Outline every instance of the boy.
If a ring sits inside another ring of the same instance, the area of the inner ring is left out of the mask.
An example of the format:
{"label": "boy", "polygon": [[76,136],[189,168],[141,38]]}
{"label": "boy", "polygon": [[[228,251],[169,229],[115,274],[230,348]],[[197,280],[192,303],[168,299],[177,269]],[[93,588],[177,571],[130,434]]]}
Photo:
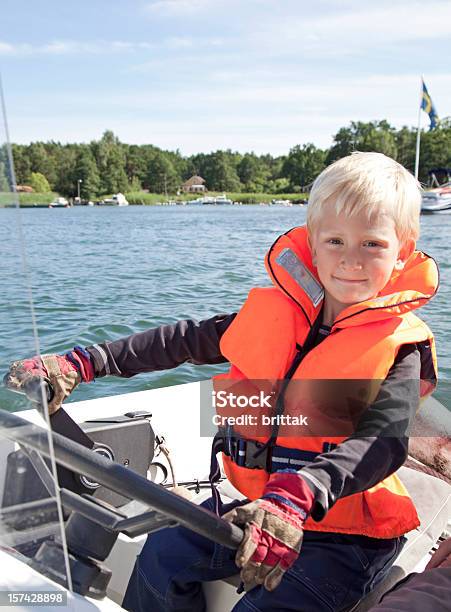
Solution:
{"label": "boy", "polygon": [[[167,369],[188,361],[197,364],[231,362],[231,371],[216,384],[272,385],[277,397],[274,416],[308,414],[313,430],[281,429],[277,419],[266,436],[237,426],[215,437],[212,466],[218,449],[223,451],[224,468],[230,481],[248,499],[223,509],[227,518],[245,527],[245,537],[236,555],[182,528],[165,530],[149,537],[135,566],[123,606],[131,610],[205,610],[201,582],[233,575],[239,566],[244,584],[257,584],[243,596],[233,610],[345,610],[354,604],[383,578],[402,547],[403,534],[418,526],[418,516],[405,488],[394,474],[407,458],[408,432],[421,396],[432,391],[437,378],[432,333],[411,311],[427,302],[437,290],[438,274],[434,260],[414,250],[419,231],[420,193],[418,183],[401,165],[379,153],[356,153],[332,164],[315,180],[309,200],[307,226],[288,231],[272,245],[265,262],[274,287],[252,290],[239,314],[217,316],[203,322],[185,321],[84,349],[77,347],[66,355],[37,358],[13,364],[7,379],[9,386],[19,388],[37,374],[48,378],[56,393],[48,408],[53,412],[78,383],[109,374],[127,377],[141,372]],[[328,382],[353,381],[354,390],[344,398],[333,395]],[[204,505],[219,509],[216,495]]]}

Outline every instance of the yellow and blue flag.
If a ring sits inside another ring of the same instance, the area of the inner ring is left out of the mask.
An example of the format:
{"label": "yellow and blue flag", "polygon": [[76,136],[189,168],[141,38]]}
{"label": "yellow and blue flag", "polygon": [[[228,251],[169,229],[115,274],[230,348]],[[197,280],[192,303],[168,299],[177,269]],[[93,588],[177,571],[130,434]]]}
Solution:
{"label": "yellow and blue flag", "polygon": [[430,130],[434,129],[437,125],[439,121],[439,118],[425,84],[423,80],[422,82],[423,87],[422,91],[422,95],[421,108],[429,115],[430,123]]}

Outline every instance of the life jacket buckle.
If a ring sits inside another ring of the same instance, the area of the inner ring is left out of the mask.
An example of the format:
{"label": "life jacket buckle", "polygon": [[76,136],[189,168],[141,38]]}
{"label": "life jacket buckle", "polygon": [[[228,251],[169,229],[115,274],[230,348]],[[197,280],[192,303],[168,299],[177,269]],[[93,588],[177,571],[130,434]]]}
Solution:
{"label": "life jacket buckle", "polygon": [[266,448],[261,452],[259,452],[265,444],[258,442],[250,440],[245,440],[246,445],[245,450],[245,456],[244,467],[251,469],[267,469],[268,448]]}

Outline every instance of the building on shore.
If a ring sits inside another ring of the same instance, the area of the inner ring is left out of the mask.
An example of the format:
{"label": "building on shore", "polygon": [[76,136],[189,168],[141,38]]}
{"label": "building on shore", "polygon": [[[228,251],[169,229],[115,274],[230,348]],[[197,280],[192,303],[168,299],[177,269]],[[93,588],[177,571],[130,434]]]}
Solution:
{"label": "building on shore", "polygon": [[190,178],[184,183],[182,184],[181,188],[182,192],[189,193],[203,193],[207,191],[205,184],[205,179],[199,176],[195,175]]}

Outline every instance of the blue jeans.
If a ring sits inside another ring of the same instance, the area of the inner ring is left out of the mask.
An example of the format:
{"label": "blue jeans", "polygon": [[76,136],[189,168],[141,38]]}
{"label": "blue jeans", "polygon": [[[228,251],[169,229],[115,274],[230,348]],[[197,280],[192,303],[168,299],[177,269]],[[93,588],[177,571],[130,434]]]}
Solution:
{"label": "blue jeans", "polygon": [[[385,576],[401,549],[405,538],[385,539],[374,539],[369,537],[305,531],[301,553],[296,562],[286,573],[281,583],[272,593],[259,586],[246,593],[233,608],[233,612],[270,612],[278,611],[326,612],[346,610],[366,594]],[[206,608],[201,582],[217,580],[235,575],[239,571],[234,562],[235,551],[216,544],[205,538],[183,527],[163,529],[149,536],[143,549],[136,562],[122,606],[127,610],[135,612],[204,612]],[[223,513],[235,506],[246,502],[236,502],[223,506]],[[211,498],[201,505],[211,510],[213,506]]]}

